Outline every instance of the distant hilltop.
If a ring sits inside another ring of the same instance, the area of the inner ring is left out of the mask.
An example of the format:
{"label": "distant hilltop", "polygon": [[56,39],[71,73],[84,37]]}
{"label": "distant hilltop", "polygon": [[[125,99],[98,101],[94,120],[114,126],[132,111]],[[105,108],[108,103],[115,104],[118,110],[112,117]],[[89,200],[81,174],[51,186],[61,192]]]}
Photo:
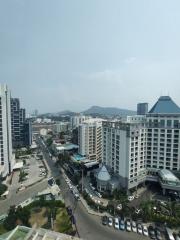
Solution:
{"label": "distant hilltop", "polygon": [[83,111],[82,113],[86,115],[96,114],[109,116],[113,116],[122,115],[120,116],[135,115],[136,113],[136,111],[124,109],[112,107],[103,107],[97,106],[93,106],[91,107],[87,110]]}
{"label": "distant hilltop", "polygon": [[[119,116],[126,116],[135,115],[136,113],[136,111],[131,110],[123,109],[112,107],[107,107],[93,106],[88,109],[84,111],[83,111],[80,113],[85,115],[100,116]],[[39,117],[50,117],[67,116],[76,116],[74,115],[80,114],[79,113],[68,110],[64,110],[66,111],[62,111],[55,113],[47,113],[39,115]]]}

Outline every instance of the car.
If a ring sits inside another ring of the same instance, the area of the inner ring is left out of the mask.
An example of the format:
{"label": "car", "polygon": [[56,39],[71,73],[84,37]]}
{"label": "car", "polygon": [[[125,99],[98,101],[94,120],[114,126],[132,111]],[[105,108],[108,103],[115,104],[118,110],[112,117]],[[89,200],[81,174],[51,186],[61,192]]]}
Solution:
{"label": "car", "polygon": [[128,218],[126,221],[126,229],[129,233],[131,230],[131,222]]}
{"label": "car", "polygon": [[150,225],[148,228],[149,235],[151,239],[156,239],[155,231],[154,227]]}
{"label": "car", "polygon": [[130,201],[134,200],[134,196],[128,196],[128,201]]}
{"label": "car", "polygon": [[139,198],[139,194],[135,194],[135,196],[134,196],[136,199]]}
{"label": "car", "polygon": [[180,236],[176,234],[174,234],[174,236],[175,240],[180,240]]}
{"label": "car", "polygon": [[124,220],[121,219],[119,225],[120,230],[125,230],[125,224]]}
{"label": "car", "polygon": [[122,204],[118,204],[117,207],[118,210],[122,210]]}
{"label": "car", "polygon": [[161,232],[157,229],[155,230],[156,238],[158,240],[162,240]]}
{"label": "car", "polygon": [[74,193],[74,197],[78,200],[80,200],[80,197],[78,193]]}
{"label": "car", "polygon": [[137,214],[139,214],[141,210],[142,209],[137,209],[136,207],[135,212]]}
{"label": "car", "polygon": [[95,194],[100,198],[102,198],[102,196],[99,192],[95,191]]}
{"label": "car", "polygon": [[137,233],[137,228],[135,220],[134,222],[133,220],[131,225],[132,227],[132,231]]}
{"label": "car", "polygon": [[137,225],[137,231],[139,234],[143,234],[143,231],[142,226],[139,222]]}
{"label": "car", "polygon": [[149,236],[147,226],[145,225],[141,226],[143,227],[143,233],[145,236]]}
{"label": "car", "polygon": [[107,225],[108,223],[108,217],[106,216],[102,216],[102,223],[103,225]]}
{"label": "car", "polygon": [[108,217],[108,225],[111,227],[113,224],[113,219],[110,217]]}
{"label": "car", "polygon": [[114,228],[119,230],[119,220],[116,216],[116,218],[114,218]]}

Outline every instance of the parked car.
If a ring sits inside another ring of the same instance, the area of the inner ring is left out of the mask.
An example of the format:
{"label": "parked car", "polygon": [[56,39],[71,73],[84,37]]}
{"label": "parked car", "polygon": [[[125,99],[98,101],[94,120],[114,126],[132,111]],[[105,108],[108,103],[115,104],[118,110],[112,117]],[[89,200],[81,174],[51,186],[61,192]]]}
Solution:
{"label": "parked car", "polygon": [[180,236],[176,234],[174,234],[174,236],[175,240],[180,240]]}
{"label": "parked car", "polygon": [[95,194],[100,198],[102,198],[102,196],[99,192],[95,191]]}
{"label": "parked car", "polygon": [[162,240],[161,232],[157,229],[155,231],[156,235],[156,239],[158,240]]}
{"label": "parked car", "polygon": [[128,218],[126,221],[126,229],[129,233],[131,230],[131,222]]}
{"label": "parked car", "polygon": [[118,210],[122,210],[122,204],[118,204],[117,207]]}
{"label": "parked car", "polygon": [[136,222],[134,221],[132,221],[132,231],[137,233],[137,229]]}
{"label": "parked car", "polygon": [[139,198],[139,194],[135,194],[135,197],[136,199]]}
{"label": "parked car", "polygon": [[143,225],[143,233],[145,236],[149,236],[147,226]]}
{"label": "parked car", "polygon": [[80,200],[80,197],[78,193],[74,193],[74,197],[78,200]]}
{"label": "parked car", "polygon": [[110,216],[108,219],[108,225],[111,227],[113,224],[113,220]]}
{"label": "parked car", "polygon": [[119,230],[119,219],[116,217],[114,220],[114,228]]}
{"label": "parked car", "polygon": [[135,212],[137,214],[139,214],[141,210],[142,209],[137,209],[136,207]]}
{"label": "parked car", "polygon": [[134,200],[134,196],[129,196],[128,199],[130,201]]}
{"label": "parked car", "polygon": [[119,225],[120,230],[125,230],[125,224],[124,220],[121,219]]}
{"label": "parked car", "polygon": [[142,224],[141,226],[140,222],[138,225],[137,223],[137,231],[139,234],[143,234]]}
{"label": "parked car", "polygon": [[155,231],[154,227],[150,225],[148,229],[149,235],[151,239],[156,239]]}
{"label": "parked car", "polygon": [[102,223],[103,225],[107,225],[108,223],[108,217],[107,216],[103,216],[102,219]]}

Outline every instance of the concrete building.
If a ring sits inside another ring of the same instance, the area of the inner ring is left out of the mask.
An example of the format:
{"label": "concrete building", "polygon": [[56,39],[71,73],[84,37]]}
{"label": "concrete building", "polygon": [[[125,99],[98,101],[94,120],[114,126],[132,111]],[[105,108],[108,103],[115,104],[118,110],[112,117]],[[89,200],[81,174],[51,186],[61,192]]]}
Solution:
{"label": "concrete building", "polygon": [[59,133],[64,132],[65,133],[69,130],[70,126],[70,123],[68,122],[57,122],[56,124],[55,122],[54,129],[55,133]]}
{"label": "concrete building", "polygon": [[87,120],[83,123],[79,125],[78,132],[78,141],[79,149],[78,153],[83,156],[87,157],[89,160],[93,160],[102,161],[102,119],[95,118],[93,119],[94,118]]}
{"label": "concrete building", "polygon": [[12,154],[12,140],[11,121],[11,100],[10,102],[11,97],[10,92],[6,84],[1,84],[0,87],[0,174],[3,178],[10,174],[13,168],[14,162]]}
{"label": "concrete building", "polygon": [[128,189],[135,187],[144,182],[146,177],[146,138],[147,132],[146,125],[146,121],[144,116],[138,117],[133,116],[128,118],[128,122],[103,122],[103,162],[111,169],[113,174],[118,177],[121,187]]}
{"label": "concrete building", "polygon": [[91,119],[91,117],[90,116],[78,115],[76,116],[72,116],[70,120],[70,126],[72,130],[78,128],[80,124],[81,124],[87,120]]}
{"label": "concrete building", "polygon": [[26,120],[26,112],[24,108],[20,108],[20,102],[18,98],[11,98],[11,120],[12,138],[12,144],[13,148],[30,146],[32,141],[31,140],[32,136],[31,135],[31,124],[30,120]]}
{"label": "concrete building", "polygon": [[148,112],[148,103],[138,103],[137,106],[137,115],[146,115]]}
{"label": "concrete building", "polygon": [[31,228],[25,226],[21,226],[19,225],[11,231],[4,234],[0,235],[0,240],[40,240],[76,240],[80,239],[80,238],[65,234],[53,231],[46,229],[41,228],[37,228],[35,223],[35,225]]}
{"label": "concrete building", "polygon": [[24,146],[24,132],[25,114],[25,109],[20,108],[20,102],[18,98],[11,98],[11,119],[12,137],[12,144],[13,148]]}
{"label": "concrete building", "polygon": [[[159,182],[163,189],[168,189],[180,191],[180,187],[179,182],[174,188],[171,179],[175,179],[172,172],[177,173],[180,169],[180,109],[169,96],[162,96],[145,116],[131,116],[119,122],[103,122],[103,162],[111,169],[113,173],[119,177],[119,181],[122,187],[129,189],[133,188],[146,181],[152,181]],[[170,179],[169,181],[164,180],[166,177]],[[166,174],[168,170],[170,174]]]}
{"label": "concrete building", "polygon": [[147,141],[147,169],[150,171],[157,171],[157,169],[166,169],[176,171],[180,170],[180,109],[172,100],[169,96],[164,96],[159,98],[159,99],[147,115],[147,126],[148,130]]}

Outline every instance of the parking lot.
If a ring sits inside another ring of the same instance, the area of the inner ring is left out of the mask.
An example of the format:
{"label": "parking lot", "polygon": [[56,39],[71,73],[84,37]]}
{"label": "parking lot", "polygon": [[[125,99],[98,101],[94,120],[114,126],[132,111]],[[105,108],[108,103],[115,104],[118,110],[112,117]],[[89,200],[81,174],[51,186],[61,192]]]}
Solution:
{"label": "parking lot", "polygon": [[164,229],[156,226],[155,225],[145,224],[140,221],[132,221],[131,219],[117,216],[113,218],[111,217],[103,216],[101,220],[103,225],[110,228],[114,228],[115,231],[125,231],[130,234],[136,234],[135,239],[139,239],[143,237],[144,235],[144,239],[148,239],[149,238],[159,240],[163,240],[167,238],[165,238]]}

